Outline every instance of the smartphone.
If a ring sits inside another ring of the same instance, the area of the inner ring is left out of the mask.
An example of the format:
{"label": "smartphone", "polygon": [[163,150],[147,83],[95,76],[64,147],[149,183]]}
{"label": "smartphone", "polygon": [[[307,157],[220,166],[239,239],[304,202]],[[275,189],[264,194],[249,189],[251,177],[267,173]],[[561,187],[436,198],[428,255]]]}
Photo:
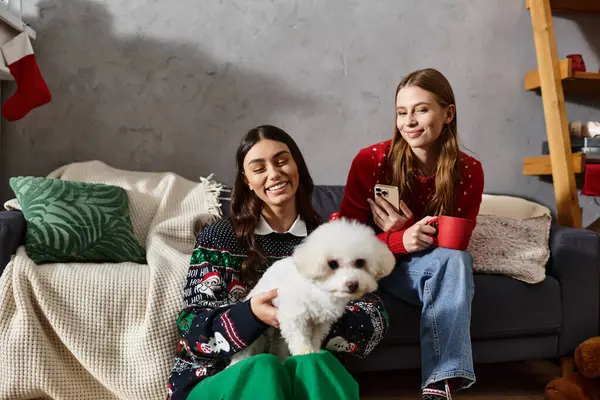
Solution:
{"label": "smartphone", "polygon": [[386,185],[380,184],[376,184],[374,188],[375,196],[376,197],[379,195],[385,199],[397,209],[395,210],[399,210],[399,191],[397,187],[393,186]]}

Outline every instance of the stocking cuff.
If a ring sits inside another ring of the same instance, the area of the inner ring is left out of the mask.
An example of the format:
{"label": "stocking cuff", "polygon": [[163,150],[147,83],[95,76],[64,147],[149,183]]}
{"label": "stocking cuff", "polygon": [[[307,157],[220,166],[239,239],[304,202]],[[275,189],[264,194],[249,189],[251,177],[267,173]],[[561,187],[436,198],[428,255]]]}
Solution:
{"label": "stocking cuff", "polygon": [[2,45],[1,49],[4,56],[8,66],[19,60],[29,55],[33,54],[33,49],[30,41],[28,36],[26,32],[23,32],[17,36],[13,39],[3,45]]}

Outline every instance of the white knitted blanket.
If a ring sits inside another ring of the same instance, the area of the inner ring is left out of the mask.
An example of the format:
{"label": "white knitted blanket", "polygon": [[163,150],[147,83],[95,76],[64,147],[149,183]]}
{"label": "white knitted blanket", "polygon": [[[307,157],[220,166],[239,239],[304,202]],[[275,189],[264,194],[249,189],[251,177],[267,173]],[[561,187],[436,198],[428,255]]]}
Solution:
{"label": "white knitted blanket", "polygon": [[165,399],[166,387],[176,348],[176,318],[181,308],[182,294],[190,257],[195,243],[195,233],[205,225],[220,216],[218,196],[222,186],[208,179],[193,182],[171,173],[150,173],[119,170],[97,161],[67,165],[51,173],[49,177],[121,186],[128,191],[133,229],[147,251],[148,266],[132,263],[110,264],[65,263],[34,265],[21,246],[0,279],[0,399]]}

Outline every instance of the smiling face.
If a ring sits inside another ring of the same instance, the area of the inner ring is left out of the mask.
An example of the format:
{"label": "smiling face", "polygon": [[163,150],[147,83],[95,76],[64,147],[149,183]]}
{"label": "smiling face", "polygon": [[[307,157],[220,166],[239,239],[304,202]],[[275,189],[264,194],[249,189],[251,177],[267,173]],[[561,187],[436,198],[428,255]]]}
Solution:
{"label": "smiling face", "polygon": [[287,145],[282,142],[268,139],[262,139],[255,144],[248,152],[245,157],[243,164],[245,181],[251,190],[271,209],[284,207],[295,201],[295,196],[299,183],[299,175],[298,168],[293,158]]}
{"label": "smiling face", "polygon": [[396,99],[396,125],[401,135],[411,148],[416,149],[429,150],[439,137],[445,124],[449,124],[454,117],[454,104],[444,108],[438,103],[434,94],[417,86],[407,86],[399,90]]}

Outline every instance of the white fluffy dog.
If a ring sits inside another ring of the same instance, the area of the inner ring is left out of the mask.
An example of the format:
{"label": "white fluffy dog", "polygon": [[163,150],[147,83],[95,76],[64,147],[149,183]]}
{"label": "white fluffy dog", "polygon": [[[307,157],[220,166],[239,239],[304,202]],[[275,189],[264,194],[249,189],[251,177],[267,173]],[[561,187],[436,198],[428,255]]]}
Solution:
{"label": "white fluffy dog", "polygon": [[395,257],[385,244],[380,241],[370,227],[353,221],[339,219],[323,224],[313,231],[295,250],[292,256],[276,262],[265,273],[246,298],[277,288],[279,293],[272,303],[278,310],[277,315],[280,326],[280,336],[273,327],[247,348],[234,355],[231,361],[231,365],[255,354],[270,352],[279,356],[282,360],[291,355],[299,355],[319,352],[324,339],[330,330],[333,323],[343,315],[347,303],[377,289],[379,279],[390,274],[395,264]]}

